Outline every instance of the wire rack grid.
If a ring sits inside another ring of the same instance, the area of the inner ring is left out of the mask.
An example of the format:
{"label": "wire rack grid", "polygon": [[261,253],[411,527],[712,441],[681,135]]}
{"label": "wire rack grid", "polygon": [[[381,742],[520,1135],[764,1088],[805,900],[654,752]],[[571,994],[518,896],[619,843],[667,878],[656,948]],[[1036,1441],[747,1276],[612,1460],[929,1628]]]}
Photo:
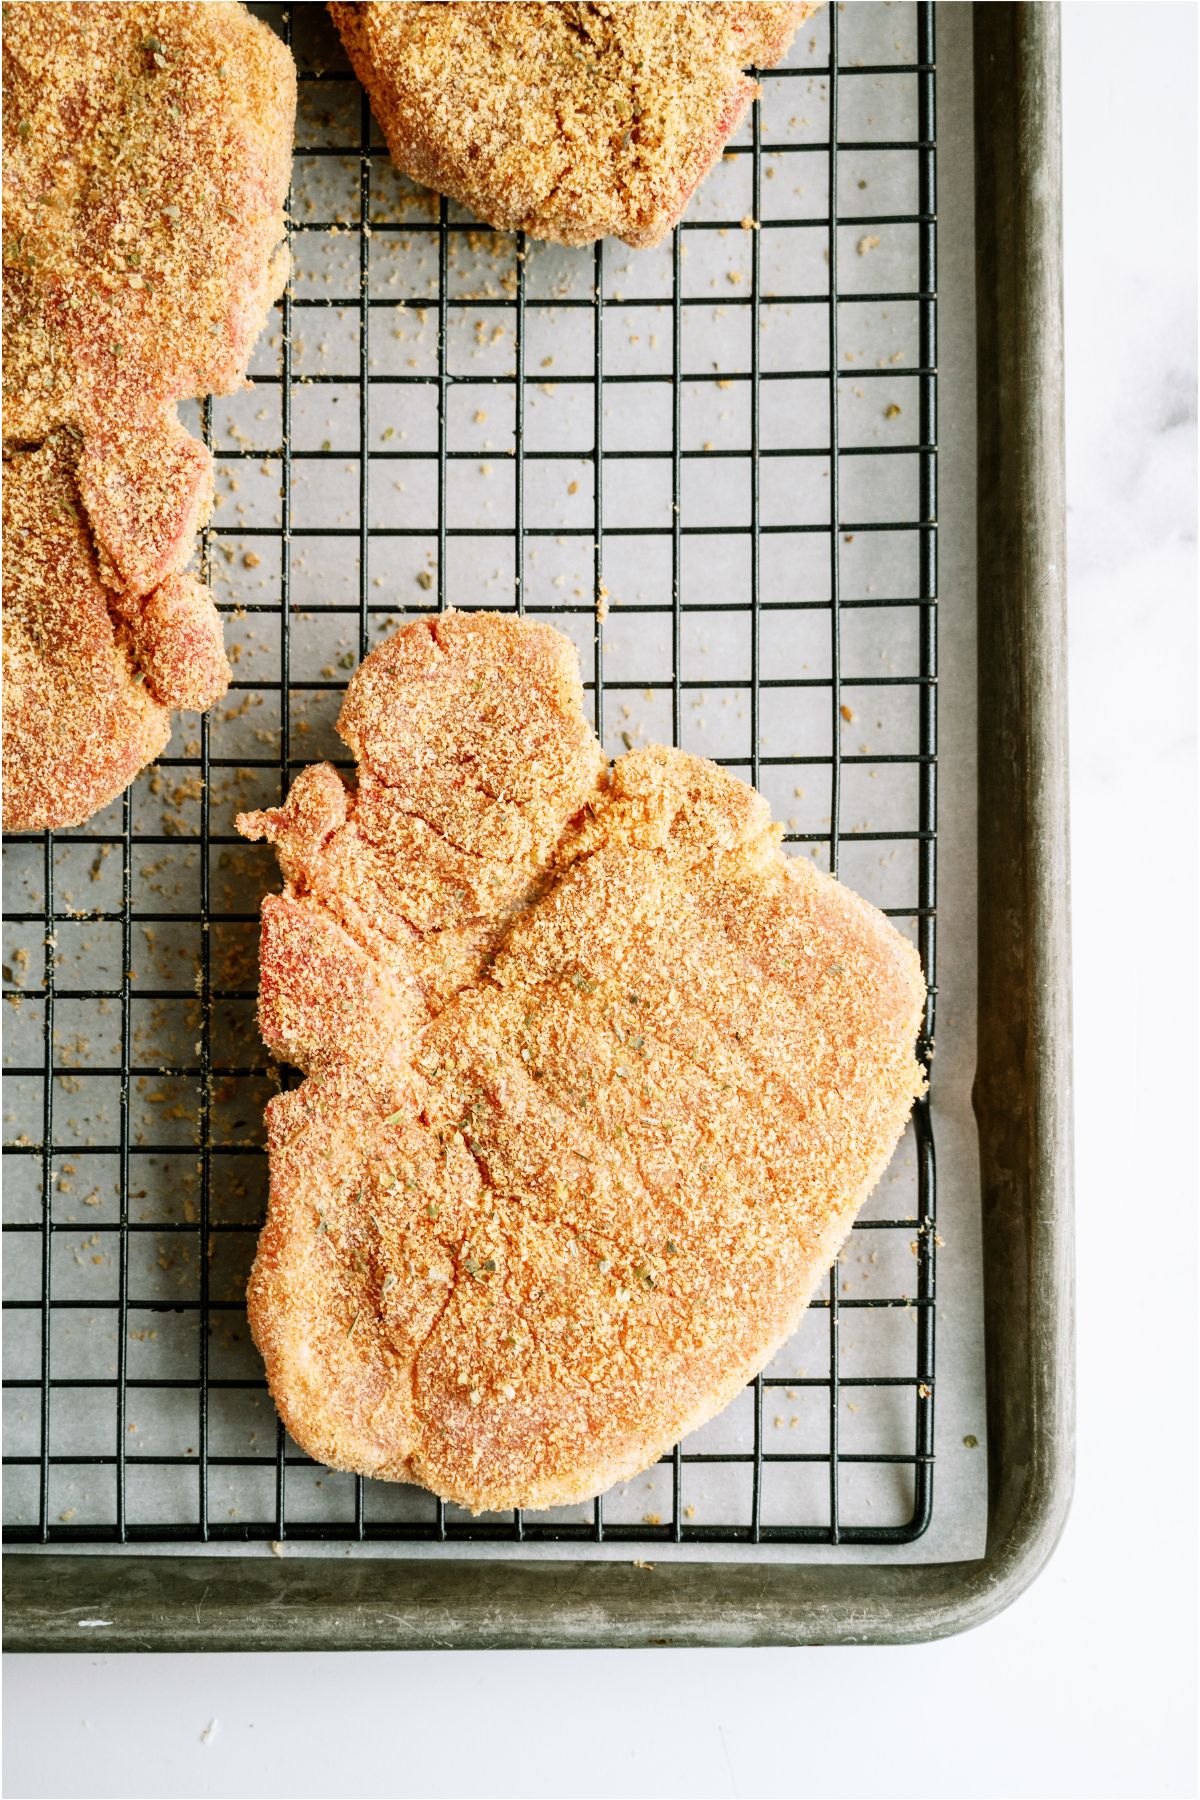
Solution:
{"label": "wire rack grid", "polygon": [[641,1479],[581,1509],[475,1519],[416,1491],[329,1474],[305,1458],[275,1419],[245,1325],[241,1290],[266,1196],[260,1104],[283,1074],[265,1066],[253,1023],[256,905],[275,875],[231,830],[237,806],[277,803],[300,766],[341,749],[329,731],[348,672],[400,615],[481,602],[549,617],[579,644],[596,730],[614,754],[645,736],[703,751],[761,786],[788,821],[787,842],[878,900],[918,944],[930,989],[920,1053],[929,1063],[934,1013],[936,698],[936,249],[934,7],[830,7],[805,29],[786,67],[764,74],[750,121],[661,252],[563,251],[500,235],[399,181],[318,8],[261,9],[297,51],[301,108],[290,230],[295,272],[247,395],[202,404],[199,421],[217,456],[223,501],[201,553],[221,600],[237,666],[229,704],[179,730],[155,769],[81,831],[12,838],[6,848],[5,1539],[22,1544],[296,1540],[896,1544],[914,1541],[931,1521],[934,1435],[934,1155],[928,1098],[798,1336],[730,1409]]}

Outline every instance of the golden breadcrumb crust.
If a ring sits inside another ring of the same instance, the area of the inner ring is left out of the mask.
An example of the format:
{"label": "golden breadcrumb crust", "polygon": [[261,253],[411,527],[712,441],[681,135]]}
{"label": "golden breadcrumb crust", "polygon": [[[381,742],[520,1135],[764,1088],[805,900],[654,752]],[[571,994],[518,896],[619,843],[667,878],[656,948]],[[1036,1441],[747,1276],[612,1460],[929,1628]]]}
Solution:
{"label": "golden breadcrumb crust", "polygon": [[451,197],[492,225],[575,246],[611,234],[638,248],[655,244],[676,224],[694,190],[741,122],[756,90],[745,68],[771,66],[785,55],[796,26],[817,8],[813,3],[777,4],[770,0],[619,0],[591,5],[566,0],[384,0],[329,6],[397,165],[417,181]]}
{"label": "golden breadcrumb crust", "polygon": [[91,536],[79,514],[73,476],[73,441],[55,433],[41,448],[16,455],[5,465],[3,495],[4,616],[3,646],[5,828],[22,830],[82,822],[126,786],[141,767],[160,753],[170,736],[167,715],[136,676],[128,650],[118,640],[107,591],[99,579]]}
{"label": "golden breadcrumb crust", "polygon": [[[211,504],[211,456],[175,416],[180,399],[236,389],[286,269],[283,208],[289,177],[296,80],[290,54],[270,30],[237,4],[66,4],[13,0],[4,7],[4,427],[6,450],[24,452],[69,435],[72,443],[27,466],[51,470],[56,495],[65,480],[93,553],[72,558],[89,569],[73,648],[61,573],[34,540],[47,511],[25,492],[6,585],[6,607],[18,579],[23,617],[19,628],[23,701],[43,681],[41,697],[5,714],[6,826],[78,823],[89,771],[62,766],[61,787],[72,817],[55,807],[52,788],[36,805],[26,791],[26,769],[45,771],[55,743],[64,758],[94,723],[107,749],[93,764],[94,792],[105,795],[118,766],[131,778],[164,720],[146,737],[142,710],[124,705],[105,716],[87,685],[97,655],[107,655],[126,622],[125,648],[138,654],[147,683],[170,705],[208,705],[229,682],[214,611],[192,583],[183,606],[177,580]],[[53,667],[36,668],[36,647],[48,637],[31,619],[40,604],[60,614]],[[29,743],[26,732],[59,704],[69,705],[64,728],[48,741]],[[95,609],[97,575],[115,615],[106,630]],[[142,725],[120,748],[121,721],[136,715]],[[205,639],[203,672],[195,664],[198,630]]]}
{"label": "golden breadcrumb crust", "polygon": [[410,625],[372,654],[350,685],[340,727],[360,763],[357,789],[326,765],[303,773],[283,808],[239,818],[239,829],[277,844],[288,886],[264,905],[261,1018],[268,1044],[309,1071],[303,1085],[269,1103],[270,1205],[247,1295],[251,1323],[283,1421],[303,1448],[332,1467],[421,1484],[474,1510],[577,1502],[642,1469],[727,1403],[787,1338],[893,1151],[924,1078],[913,1052],[925,991],[915,950],[870,904],[783,850],[764,799],[710,763],[666,748],[632,752],[607,769],[584,719],[572,647],[546,626],[472,612]]}

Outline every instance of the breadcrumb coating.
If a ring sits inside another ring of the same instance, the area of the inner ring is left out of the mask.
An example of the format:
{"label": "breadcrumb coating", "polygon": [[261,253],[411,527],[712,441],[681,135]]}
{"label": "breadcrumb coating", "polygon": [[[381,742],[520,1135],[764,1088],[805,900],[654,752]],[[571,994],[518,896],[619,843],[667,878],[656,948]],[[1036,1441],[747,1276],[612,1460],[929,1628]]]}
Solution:
{"label": "breadcrumb coating", "polygon": [[[420,1484],[475,1511],[580,1501],[639,1471],[726,1404],[787,1339],[893,1150],[924,1079],[913,1050],[925,993],[916,951],[873,906],[783,850],[764,799],[710,763],[667,748],[632,752],[607,769],[584,720],[572,648],[546,627],[474,612],[407,626],[371,656],[351,683],[340,727],[360,762],[357,789],[327,767],[304,772],[283,809],[239,818],[239,829],[277,843],[288,886],[264,905],[261,1023],[270,1045],[308,1070],[304,1084],[269,1103],[270,1205],[247,1295],[251,1324],[283,1422],[309,1454],[337,1468]],[[470,888],[434,846],[451,844],[480,864]],[[403,810],[379,809],[380,789],[403,796]],[[456,935],[474,926],[470,956]]]}
{"label": "breadcrumb coating", "polygon": [[141,604],[122,609],[102,580],[93,541],[79,502],[76,475],[78,439],[58,430],[36,449],[13,453],[5,461],[3,493],[4,616],[3,620],[4,826],[9,831],[79,825],[120,793],[144,765],[160,754],[170,736],[170,708],[208,706],[225,688],[229,677],[218,616],[207,589],[187,573],[171,576]]}
{"label": "breadcrumb coating", "polygon": [[564,830],[598,792],[605,759],[584,717],[576,656],[570,643],[548,627],[503,616],[449,613],[401,630],[369,656],[349,685],[338,728],[359,761],[358,784],[352,796],[330,765],[314,765],[298,776],[282,809],[246,816],[240,828],[273,841],[290,887],[319,901],[362,945],[433,1005],[471,978],[514,908],[532,901],[543,884]]}
{"label": "breadcrumb coating", "polygon": [[[68,608],[57,636],[55,666],[40,673],[28,658],[44,637],[30,622],[39,605],[62,611],[61,576],[32,541],[43,510],[22,494],[18,568],[7,567],[6,617],[17,578],[24,618],[19,627],[26,699],[41,679],[46,689],[36,705],[5,711],[6,826],[36,813],[48,826],[82,822],[57,813],[51,792],[35,802],[24,794],[25,767],[44,773],[49,747],[24,735],[53,699],[63,724],[51,740],[64,756],[99,728],[108,750],[77,771],[63,765],[59,786],[75,812],[89,786],[102,793],[118,765],[132,778],[163,721],[116,747],[127,706],[105,718],[88,683],[104,634],[91,585],[97,575],[114,614],[106,638],[146,661],[140,672],[167,705],[209,705],[230,679],[210,598],[181,573],[211,506],[212,457],[175,416],[179,400],[238,388],[265,317],[286,276],[283,209],[289,178],[296,75],[289,52],[270,31],[238,4],[49,4],[42,0],[14,0],[4,8],[4,427],[6,448],[23,453],[57,439],[61,448],[26,469],[53,467],[56,494],[70,474],[73,507],[91,540],[87,594],[80,597],[78,642],[71,648]],[[39,596],[39,570],[50,584]]]}
{"label": "breadcrumb coating", "polygon": [[574,246],[611,234],[638,248],[655,244],[676,224],[699,181],[710,171],[757,91],[745,68],[772,66],[784,56],[796,27],[816,9],[816,0],[781,5],[769,0],[617,0],[589,5],[567,0],[380,0],[329,6],[356,72],[368,91],[394,161],[415,180],[455,199],[491,225]]}

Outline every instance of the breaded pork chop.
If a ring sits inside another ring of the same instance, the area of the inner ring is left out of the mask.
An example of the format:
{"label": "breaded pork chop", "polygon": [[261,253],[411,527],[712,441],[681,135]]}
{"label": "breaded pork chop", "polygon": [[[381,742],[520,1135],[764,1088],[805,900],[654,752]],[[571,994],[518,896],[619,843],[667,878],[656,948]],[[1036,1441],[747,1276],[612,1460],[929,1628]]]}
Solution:
{"label": "breaded pork chop", "polygon": [[367,89],[395,163],[415,180],[451,197],[494,226],[574,246],[611,234],[636,247],[652,246],[669,231],[739,125],[756,90],[745,68],[772,65],[784,57],[796,26],[816,9],[816,0],[784,5],[771,0],[623,0],[594,4],[557,0],[377,0],[329,6],[357,74]]}
{"label": "breaded pork chop", "polygon": [[[544,626],[467,613],[407,627],[368,659],[350,685],[340,727],[359,759],[359,787],[346,789],[333,769],[306,771],[283,809],[238,820],[242,831],[278,844],[289,884],[264,906],[261,1024],[270,1046],[309,1071],[303,1085],[269,1103],[270,1205],[247,1295],[252,1326],[283,1421],[312,1456],[341,1469],[417,1483],[475,1510],[577,1502],[642,1469],[727,1403],[789,1336],[895,1146],[924,1078],[913,1051],[925,991],[915,951],[871,905],[783,850],[764,799],[711,764],[668,748],[632,752],[607,770],[583,722],[577,678],[564,682],[571,647]],[[453,863],[420,865],[435,843],[476,862],[473,882]],[[464,958],[457,935],[472,930],[475,954]]]}
{"label": "breaded pork chop", "polygon": [[[6,636],[18,639],[20,707],[5,706],[5,826],[14,829],[79,823],[109,798],[118,767],[132,775],[146,758],[145,711],[127,695],[108,713],[88,684],[105,628],[95,609],[97,578],[113,613],[108,636],[121,638],[137,673],[167,705],[209,705],[230,679],[211,596],[193,582],[181,611],[178,580],[211,503],[211,456],[177,420],[180,399],[236,389],[286,269],[283,207],[289,178],[296,81],[291,56],[275,36],[238,4],[53,4],[26,0],[4,8],[4,431],[7,452],[57,445],[24,470],[15,563],[5,568]],[[36,469],[43,469],[91,543],[74,642],[62,570],[39,531],[54,514],[26,491]],[[53,744],[68,759],[83,727],[95,727],[107,748],[85,766],[48,762]],[[29,736],[75,687],[62,732],[35,744]],[[40,669],[36,657],[40,643],[54,644],[53,657]],[[6,613],[17,591],[22,617],[10,627]],[[33,618],[41,605],[57,622],[41,629]],[[120,745],[123,719],[140,723]],[[142,659],[152,639],[155,668]]]}

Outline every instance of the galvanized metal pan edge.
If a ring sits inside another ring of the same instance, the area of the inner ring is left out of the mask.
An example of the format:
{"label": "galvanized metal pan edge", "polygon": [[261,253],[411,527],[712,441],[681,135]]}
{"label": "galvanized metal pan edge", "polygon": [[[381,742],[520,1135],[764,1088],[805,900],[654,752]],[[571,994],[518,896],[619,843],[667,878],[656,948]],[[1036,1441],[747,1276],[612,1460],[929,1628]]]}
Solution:
{"label": "galvanized metal pan edge", "polygon": [[985,4],[974,6],[979,394],[980,1045],[976,1097],[981,1155],[991,1488],[987,1552],[978,1562],[903,1566],[660,1565],[367,1561],[9,1555],[5,1562],[6,1648],[14,1651],[551,1647],[909,1642],[949,1635],[987,1621],[1018,1596],[1046,1563],[1065,1524],[1073,1477],[1074,1423],[1069,944],[1058,9],[1049,5]]}

